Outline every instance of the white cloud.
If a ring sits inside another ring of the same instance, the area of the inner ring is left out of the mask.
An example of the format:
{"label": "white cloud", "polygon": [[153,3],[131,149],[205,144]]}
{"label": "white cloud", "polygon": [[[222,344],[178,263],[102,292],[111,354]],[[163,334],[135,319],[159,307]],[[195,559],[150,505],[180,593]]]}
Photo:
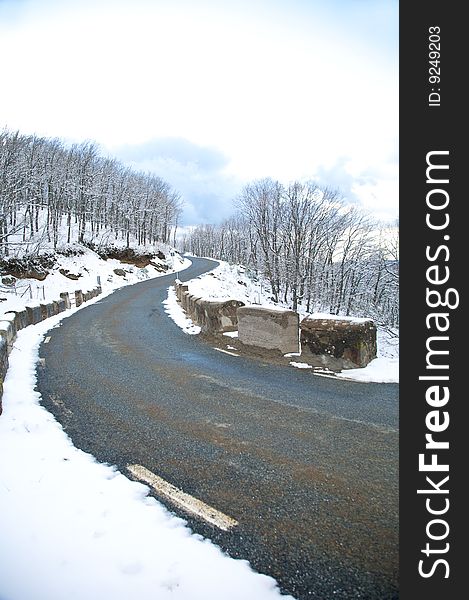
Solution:
{"label": "white cloud", "polygon": [[[287,6],[277,2],[171,2],[167,0],[36,2],[21,2],[21,13],[14,19],[6,19],[1,31],[0,52],[7,58],[2,67],[7,90],[0,98],[0,113],[7,126],[29,132],[75,139],[92,138],[113,151],[125,144],[142,144],[154,138],[180,137],[200,146],[215,146],[230,159],[225,173],[240,180],[271,175],[283,180],[311,177],[320,169],[332,168],[342,156],[355,165],[356,178],[381,168],[392,169],[397,163],[388,158],[396,151],[397,121],[397,54],[393,56],[393,48],[380,46],[371,25],[379,23],[385,38],[394,27],[386,28],[383,15],[397,19],[394,3],[377,0],[368,4],[368,14],[358,2],[356,21],[347,2],[324,3],[294,1]],[[375,177],[373,190],[379,205],[382,194],[389,194],[387,177]],[[370,205],[371,191],[357,183],[355,188]],[[386,207],[397,214],[397,197],[393,206],[385,199]],[[368,32],[370,42],[359,35]],[[366,31],[366,13],[371,23]]]}

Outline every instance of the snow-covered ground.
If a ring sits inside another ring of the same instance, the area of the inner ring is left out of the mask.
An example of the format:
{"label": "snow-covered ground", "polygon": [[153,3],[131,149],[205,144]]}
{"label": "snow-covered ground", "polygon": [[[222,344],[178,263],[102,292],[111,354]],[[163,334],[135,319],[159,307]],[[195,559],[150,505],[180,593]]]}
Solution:
{"label": "snow-covered ground", "polygon": [[[261,281],[255,281],[243,266],[232,265],[220,260],[220,265],[209,273],[189,281],[189,291],[193,294],[206,299],[219,300],[236,299],[248,304],[254,304],[267,307],[271,309],[280,307],[269,298],[269,287]],[[372,361],[365,368],[345,370],[336,376],[346,379],[367,382],[392,383],[399,381],[399,342],[398,331],[378,327],[378,357]],[[192,323],[187,317],[178,303],[174,292],[174,288],[170,287],[165,305],[166,312],[187,333],[195,334],[200,332],[200,328]],[[310,366],[297,359],[290,362],[291,366],[295,368],[306,369]],[[320,318],[338,318],[326,313],[312,313],[310,316]],[[308,314],[301,305],[298,310],[301,318]],[[350,318],[359,322],[364,320],[359,318]]]}
{"label": "snow-covered ground", "polygon": [[[210,542],[191,532],[183,520],[175,517],[148,494],[148,488],[127,478],[111,466],[100,464],[90,455],[75,448],[54,417],[39,404],[35,371],[39,345],[47,331],[75,312],[101,299],[123,283],[113,279],[99,297],[82,306],[20,331],[10,358],[10,366],[4,383],[3,412],[0,423],[0,600],[115,600],[154,599],[207,600],[234,599],[270,600],[281,597],[274,579],[254,572],[246,562],[229,558]],[[140,280],[139,273],[132,273],[126,283]],[[178,270],[191,264],[178,262]]]}

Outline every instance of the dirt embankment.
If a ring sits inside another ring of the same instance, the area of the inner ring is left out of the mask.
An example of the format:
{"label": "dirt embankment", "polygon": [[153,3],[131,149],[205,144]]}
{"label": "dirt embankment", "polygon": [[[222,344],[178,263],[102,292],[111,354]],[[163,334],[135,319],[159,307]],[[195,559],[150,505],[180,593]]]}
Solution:
{"label": "dirt embankment", "polygon": [[[77,248],[67,250],[35,256],[27,255],[20,258],[4,258],[0,260],[0,276],[3,284],[10,285],[17,279],[35,279],[42,282],[52,269],[57,266],[59,256],[81,255],[84,251]],[[123,248],[109,247],[99,248],[88,245],[90,249],[97,253],[103,260],[116,259],[125,264],[133,265],[139,268],[144,268],[150,265],[160,272],[166,272],[169,267],[161,262],[167,258],[161,250],[156,253],[139,253],[131,248]],[[59,269],[63,275],[71,279],[78,279],[81,275],[71,273],[65,269]]]}
{"label": "dirt embankment", "polygon": [[150,265],[160,271],[165,271],[169,268],[154,259],[165,260],[166,255],[159,250],[156,254],[144,253],[139,253],[131,248],[124,248],[108,247],[103,249],[93,248],[93,249],[99,256],[105,260],[110,259],[116,259],[125,264],[131,264],[139,268],[144,268]]}

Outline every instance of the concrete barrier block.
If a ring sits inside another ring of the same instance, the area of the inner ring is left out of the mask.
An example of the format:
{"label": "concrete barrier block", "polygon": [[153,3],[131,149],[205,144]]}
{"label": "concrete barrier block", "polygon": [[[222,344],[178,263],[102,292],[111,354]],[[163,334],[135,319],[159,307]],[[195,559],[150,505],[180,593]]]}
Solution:
{"label": "concrete barrier block", "polygon": [[82,290],[75,290],[75,303],[76,307],[82,306],[80,305],[83,304],[83,294]]}
{"label": "concrete barrier block", "polygon": [[60,299],[64,301],[66,309],[70,309],[71,308],[71,304],[69,294],[68,292],[62,292],[64,293],[60,293]]}
{"label": "concrete barrier block", "polygon": [[31,307],[26,307],[26,309],[28,317],[29,325],[37,324],[37,323],[41,322],[42,319],[41,314],[41,310],[40,306],[35,306]]}
{"label": "concrete barrier block", "polygon": [[63,299],[61,299],[57,302],[58,305],[58,309],[59,313],[63,312],[67,310],[66,303],[67,302]]}
{"label": "concrete barrier block", "polygon": [[59,309],[59,305],[58,301],[52,301],[51,306],[52,304],[52,315],[54,316],[58,314],[59,314],[60,310]]}
{"label": "concrete barrier block", "polygon": [[335,317],[331,318],[319,318],[307,317],[301,321],[301,333],[300,337],[302,353],[324,357],[325,362],[329,361],[332,367],[344,369],[364,367],[377,356],[377,331],[374,322],[370,319],[359,319]]}
{"label": "concrete barrier block", "polygon": [[278,350],[284,354],[299,351],[299,316],[296,312],[289,310],[279,310],[261,307],[249,306],[241,306],[237,311],[239,339],[243,344],[255,346],[267,349]]}

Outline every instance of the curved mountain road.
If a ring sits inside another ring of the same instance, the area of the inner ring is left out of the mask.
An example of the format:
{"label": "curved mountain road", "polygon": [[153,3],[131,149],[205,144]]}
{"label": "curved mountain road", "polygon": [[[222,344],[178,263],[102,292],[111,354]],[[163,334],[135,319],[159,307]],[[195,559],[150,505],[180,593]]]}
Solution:
{"label": "curved mountain road", "polygon": [[[386,384],[363,384],[318,377],[309,372],[220,353],[197,337],[184,334],[166,315],[162,303],[175,276],[168,275],[121,289],[64,320],[62,325],[50,332],[51,340],[39,349],[45,365],[38,366],[38,387],[46,407],[57,417],[77,447],[93,454],[97,459],[117,465],[124,474],[128,465],[137,463],[239,522],[236,527],[226,532],[181,512],[193,530],[212,539],[232,556],[248,559],[256,570],[276,577],[283,590],[303,599],[397,598],[398,542],[398,385]],[[179,276],[186,281],[214,267],[216,262],[193,258],[193,265]]]}

